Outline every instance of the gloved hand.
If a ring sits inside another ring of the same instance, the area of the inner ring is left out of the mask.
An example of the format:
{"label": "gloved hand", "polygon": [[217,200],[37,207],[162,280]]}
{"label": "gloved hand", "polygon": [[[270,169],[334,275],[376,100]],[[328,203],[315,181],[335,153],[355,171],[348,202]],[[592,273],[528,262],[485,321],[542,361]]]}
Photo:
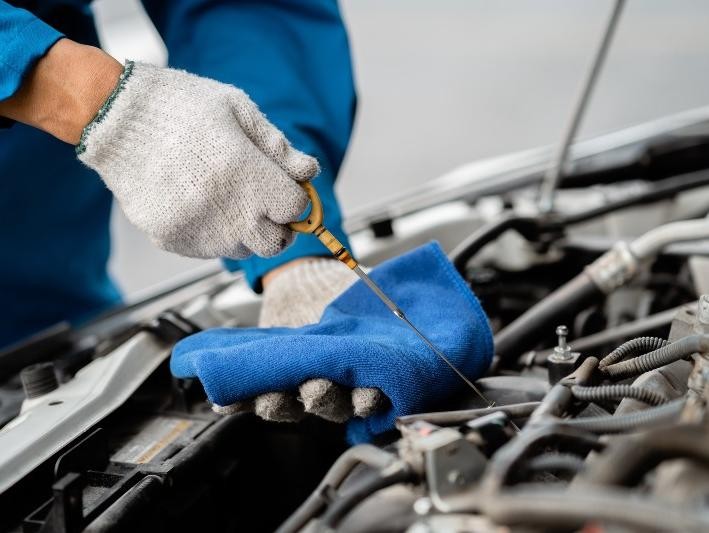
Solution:
{"label": "gloved hand", "polygon": [[79,159],[99,174],[113,193],[130,221],[144,231],[157,246],[182,255],[201,258],[226,257],[241,259],[254,253],[266,257],[279,253],[293,240],[293,234],[284,224],[297,219],[307,206],[308,197],[296,182],[312,179],[319,171],[317,160],[292,148],[282,133],[268,121],[244,92],[232,86],[177,70],[128,62],[118,86],[94,119],[84,130],[77,152]]}
{"label": "gloved hand", "polygon": [[[355,282],[358,278],[352,271],[340,262],[331,258],[312,258],[291,266],[276,275],[264,288],[259,327],[297,327],[317,323],[327,305]],[[257,396],[253,402],[241,402],[227,406],[213,405],[215,411],[222,414],[228,414],[253,410],[261,418],[274,421],[293,422],[300,420],[308,412],[334,422],[344,422],[353,416],[362,417],[368,416],[384,405],[386,400],[380,390],[375,388],[356,388],[351,390],[325,379],[312,379],[300,385],[298,392],[271,392]]]}
{"label": "gloved hand", "polygon": [[[362,282],[357,282],[327,307],[319,323],[299,328],[243,329],[214,329],[191,336],[175,345],[170,366],[174,375],[182,378],[199,377],[212,403],[226,405],[256,397],[268,391],[295,391],[302,383],[319,378],[329,380],[349,388],[379,388],[389,399],[389,407],[364,419],[354,418],[348,422],[348,437],[351,442],[361,442],[392,428],[396,417],[431,408],[465,385],[456,374],[378,300]],[[432,243],[384,263],[372,271],[371,276],[462,372],[472,379],[479,377],[489,365],[493,354],[492,334],[480,304],[437,244]]]}

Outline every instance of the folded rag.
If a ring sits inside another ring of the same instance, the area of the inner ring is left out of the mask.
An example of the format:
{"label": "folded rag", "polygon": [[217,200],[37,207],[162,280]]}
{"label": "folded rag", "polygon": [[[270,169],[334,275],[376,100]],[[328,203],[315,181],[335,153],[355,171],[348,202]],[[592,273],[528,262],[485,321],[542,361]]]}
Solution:
{"label": "folded rag", "polygon": [[[381,389],[391,401],[390,407],[364,419],[353,419],[348,422],[348,439],[353,443],[369,441],[374,436],[393,428],[396,417],[431,408],[466,384],[401,321],[392,314],[362,282],[357,282],[327,307],[319,323],[298,328],[281,328],[213,329],[189,337],[174,346],[170,370],[180,378],[199,377],[211,402],[225,406],[273,391],[296,391],[302,382],[323,377],[347,387],[375,387]],[[437,243],[431,243],[379,265],[370,275],[404,311],[410,320],[438,346],[455,365],[471,379],[479,377],[489,366],[493,353],[492,334],[486,317],[477,299],[446,257]]]}

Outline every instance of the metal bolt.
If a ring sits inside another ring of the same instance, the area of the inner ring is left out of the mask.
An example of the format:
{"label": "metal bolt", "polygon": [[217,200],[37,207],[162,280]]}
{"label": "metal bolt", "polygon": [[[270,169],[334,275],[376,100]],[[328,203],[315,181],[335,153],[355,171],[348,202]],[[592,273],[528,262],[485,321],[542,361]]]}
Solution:
{"label": "metal bolt", "polygon": [[698,318],[700,323],[705,324],[709,324],[709,294],[703,294],[700,298],[698,304]]}
{"label": "metal bolt", "polygon": [[558,337],[558,346],[566,351],[567,345],[566,339],[568,335],[568,329],[565,325],[561,325],[556,328],[556,333]]}
{"label": "metal bolt", "polygon": [[561,325],[556,328],[556,334],[558,337],[558,343],[554,350],[556,356],[560,359],[569,359],[571,356],[571,350],[567,343],[568,329],[565,325]]}

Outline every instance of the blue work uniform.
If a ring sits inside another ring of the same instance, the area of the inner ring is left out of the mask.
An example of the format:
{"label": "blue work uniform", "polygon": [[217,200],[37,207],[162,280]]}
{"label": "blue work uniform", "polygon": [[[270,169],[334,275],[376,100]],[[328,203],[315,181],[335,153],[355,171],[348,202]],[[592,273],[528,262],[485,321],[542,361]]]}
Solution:
{"label": "blue work uniform", "polygon": [[[355,111],[355,95],[348,41],[336,0],[172,0],[143,0],[143,5],[167,45],[170,66],[235,85],[245,90],[295,147],[318,158],[323,171],[315,181],[326,215],[326,225],[345,243],[341,215],[332,188],[349,140]],[[20,123],[0,132],[0,348],[64,319],[77,324],[120,302],[120,293],[106,271],[110,250],[109,225],[112,198],[99,176],[76,160],[73,147]],[[88,0],[0,0],[0,101],[9,98],[18,90],[26,74],[62,35],[85,44],[99,44]],[[240,261],[224,260],[229,270],[243,269],[251,285],[258,291],[262,274],[294,258],[326,253],[315,237],[301,234],[293,245],[278,257],[267,259],[255,257]]]}

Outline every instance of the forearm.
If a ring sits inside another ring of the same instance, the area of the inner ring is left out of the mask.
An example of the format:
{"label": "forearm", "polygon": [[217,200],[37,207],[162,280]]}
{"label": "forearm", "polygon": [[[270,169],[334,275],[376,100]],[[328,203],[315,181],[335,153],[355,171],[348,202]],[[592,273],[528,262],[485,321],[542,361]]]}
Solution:
{"label": "forearm", "polygon": [[40,129],[67,143],[78,144],[84,126],[90,122],[115,86],[122,71],[122,65],[98,48],[82,45],[65,38],[58,41],[28,74],[19,90],[10,98],[0,102],[0,115]]}

